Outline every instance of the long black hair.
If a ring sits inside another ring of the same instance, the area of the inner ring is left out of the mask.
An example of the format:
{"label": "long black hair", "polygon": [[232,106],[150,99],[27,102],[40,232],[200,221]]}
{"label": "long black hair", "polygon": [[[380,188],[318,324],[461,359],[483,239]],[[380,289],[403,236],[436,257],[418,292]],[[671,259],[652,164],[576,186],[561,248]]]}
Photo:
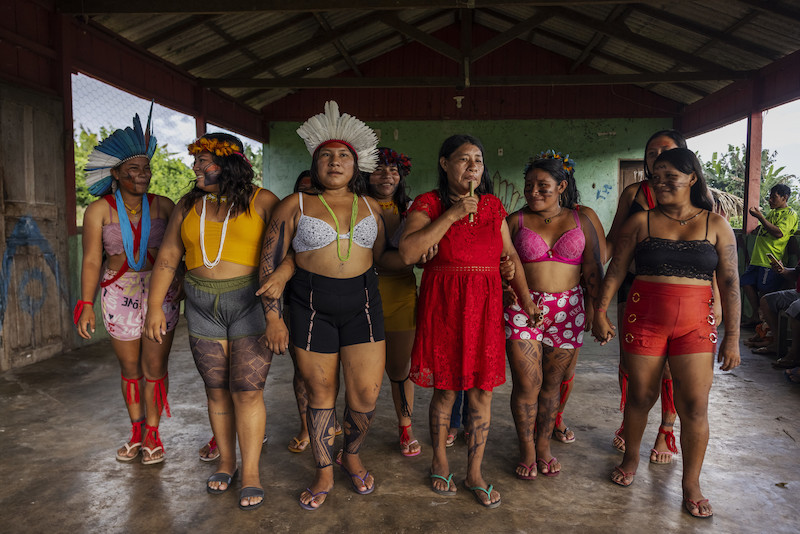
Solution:
{"label": "long black hair", "polygon": [[[461,146],[465,144],[470,144],[476,146],[480,150],[482,155],[485,155],[485,151],[481,142],[475,137],[465,134],[458,134],[450,137],[445,140],[442,145],[439,152],[439,159],[437,159],[438,178],[438,186],[437,188],[442,204],[443,211],[449,209],[452,205],[446,171],[444,170],[439,162],[442,157],[447,159]],[[480,184],[475,190],[476,195],[493,194],[493,187],[485,161]]]}
{"label": "long black hair", "polygon": [[[227,197],[229,205],[233,204],[232,217],[244,212],[249,213],[250,199],[257,187],[253,182],[255,175],[251,165],[243,155],[244,146],[239,138],[226,133],[217,132],[205,134],[200,138],[215,139],[221,142],[227,142],[239,148],[238,153],[233,153],[228,156],[220,156],[212,152],[212,161],[220,167],[221,171],[219,182],[219,192],[217,196],[217,204],[221,205],[222,197]],[[187,212],[192,209],[196,201],[208,193],[198,187],[195,180],[194,188],[184,195],[182,199],[184,208]]]}
{"label": "long black hair", "polygon": [[678,148],[687,148],[687,141],[681,132],[673,129],[665,129],[655,133],[650,137],[645,145],[645,150],[643,163],[645,178],[648,180],[652,178],[652,171],[647,166],[647,148],[653,140],[659,137],[668,137],[674,141]]}
{"label": "long black hair", "polygon": [[[357,155],[348,145],[344,145],[352,155],[354,164],[353,175],[348,183],[348,190],[360,196],[368,194],[366,182],[363,177],[358,165],[358,159]],[[312,157],[312,163],[310,169],[311,185],[315,191],[322,193],[326,190],[325,186],[321,183],[317,169],[320,150],[326,143],[322,143],[315,151]]]}
{"label": "long black hair", "polygon": [[544,158],[532,159],[526,166],[524,170],[524,177],[532,170],[539,169],[546,171],[555,181],[558,186],[562,182],[566,182],[566,188],[561,195],[560,205],[565,208],[574,209],[579,200],[579,195],[574,177],[574,171],[565,169],[563,160],[550,157]]}
{"label": "long black hair", "polygon": [[689,174],[694,173],[696,177],[696,182],[691,186],[690,197],[690,201],[694,206],[712,211],[714,207],[711,198],[703,172],[702,167],[694,152],[686,148],[675,148],[661,153],[656,159],[653,165],[663,162],[671,164],[675,169],[684,174]]}

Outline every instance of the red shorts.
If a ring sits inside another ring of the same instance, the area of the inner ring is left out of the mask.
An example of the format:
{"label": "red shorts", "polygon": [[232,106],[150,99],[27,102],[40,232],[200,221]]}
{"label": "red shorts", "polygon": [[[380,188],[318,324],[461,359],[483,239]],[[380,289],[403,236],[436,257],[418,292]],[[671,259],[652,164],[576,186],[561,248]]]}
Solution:
{"label": "red shorts", "polygon": [[627,300],[620,343],[623,350],[630,354],[657,356],[666,356],[687,354],[714,353],[717,339],[716,318],[713,311],[713,298],[710,286],[701,285],[667,284],[641,281],[637,279],[633,284]]}

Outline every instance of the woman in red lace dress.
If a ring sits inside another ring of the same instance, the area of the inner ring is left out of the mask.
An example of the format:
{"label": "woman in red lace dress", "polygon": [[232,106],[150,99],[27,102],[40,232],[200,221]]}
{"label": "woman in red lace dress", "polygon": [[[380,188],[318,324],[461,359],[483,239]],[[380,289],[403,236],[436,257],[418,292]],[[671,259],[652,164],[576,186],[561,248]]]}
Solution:
{"label": "woman in red lace dress", "polygon": [[465,483],[482,506],[494,508],[500,504],[500,494],[482,478],[481,464],[490,423],[492,388],[505,383],[505,359],[501,279],[499,268],[502,256],[509,256],[516,268],[512,285],[529,317],[539,317],[539,312],[529,295],[523,269],[512,243],[505,219],[506,213],[499,199],[491,194],[491,181],[483,163],[483,148],[478,140],[468,135],[456,135],[445,140],[439,152],[438,189],[418,196],[409,210],[405,230],[400,243],[400,253],[407,263],[412,263],[433,245],[438,244],[438,255],[425,265],[419,296],[416,335],[412,353],[411,378],[418,385],[434,388],[429,412],[431,437],[434,449],[431,473],[433,492],[444,495],[455,495],[456,489],[446,456],[446,442],[451,410],[457,391],[466,391],[470,404],[468,465]]}

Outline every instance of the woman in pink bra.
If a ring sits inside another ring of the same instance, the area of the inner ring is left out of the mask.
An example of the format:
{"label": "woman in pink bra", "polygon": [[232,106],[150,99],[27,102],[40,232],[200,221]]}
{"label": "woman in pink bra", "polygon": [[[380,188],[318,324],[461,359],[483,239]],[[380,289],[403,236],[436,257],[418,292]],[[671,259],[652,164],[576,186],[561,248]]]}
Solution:
{"label": "woman in pink bra", "polygon": [[99,284],[101,291],[102,318],[121,368],[122,392],[132,426],[132,436],[116,453],[117,460],[130,463],[142,452],[142,464],[152,464],[164,462],[164,451],[158,428],[163,407],[170,414],[167,402],[167,361],[179,312],[178,285],[174,280],[161,306],[167,319],[164,344],[155,343],[142,336],[152,267],[174,204],[166,197],[147,194],[151,177],[150,160],[156,148],[156,138],[149,134],[150,125],[143,131],[138,115],[134,118],[134,127],[116,131],[98,145],[90,155],[86,168],[89,191],[100,198],[89,205],[85,213],[83,228],[83,260],[81,276],[81,297],[75,309],[75,323],[82,338],[90,339],[95,329],[94,299]]}
{"label": "woman in pink bra", "polygon": [[534,480],[538,472],[545,476],[558,476],[562,466],[551,453],[550,442],[556,421],[561,386],[581,346],[587,323],[580,280],[583,275],[590,298],[595,298],[602,276],[599,247],[593,225],[586,215],[573,208],[577,193],[573,176],[573,160],[549,150],[531,159],[525,169],[525,195],[527,206],[507,218],[515,247],[523,264],[531,296],[544,315],[542,325],[536,329],[528,326],[529,316],[515,304],[504,310],[507,350],[513,381],[511,404],[520,446],[520,459],[515,475],[522,480]]}

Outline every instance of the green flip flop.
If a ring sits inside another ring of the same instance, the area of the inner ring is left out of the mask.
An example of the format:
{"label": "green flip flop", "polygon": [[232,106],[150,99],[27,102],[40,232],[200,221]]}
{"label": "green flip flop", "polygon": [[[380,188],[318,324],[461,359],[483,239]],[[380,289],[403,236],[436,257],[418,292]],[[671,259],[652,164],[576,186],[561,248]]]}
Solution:
{"label": "green flip flop", "polygon": [[457,492],[451,489],[452,479],[454,475],[453,473],[450,473],[448,477],[443,476],[431,473],[430,476],[431,479],[441,479],[447,483],[447,489],[445,490],[438,489],[432,486],[432,489],[435,493],[446,496],[454,496]]}

